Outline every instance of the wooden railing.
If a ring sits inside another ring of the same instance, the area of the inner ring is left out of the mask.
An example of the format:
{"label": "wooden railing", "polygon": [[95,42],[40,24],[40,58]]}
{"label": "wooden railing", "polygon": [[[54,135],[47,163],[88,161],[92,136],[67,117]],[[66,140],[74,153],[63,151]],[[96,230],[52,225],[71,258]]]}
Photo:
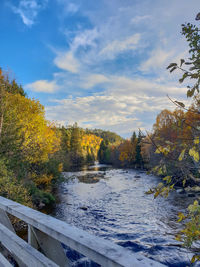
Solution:
{"label": "wooden railing", "polygon": [[[138,267],[145,266],[160,267],[164,265],[147,258],[137,253],[133,253],[126,249],[109,241],[92,235],[78,228],[71,226],[64,222],[15,202],[2,197],[0,197],[0,242],[2,247],[12,255],[20,267],[29,266],[27,267],[54,266],[71,266],[70,262],[67,258],[64,250],[62,244],[64,244],[102,266],[109,267],[117,267],[121,266],[134,267],[134,266]],[[10,214],[22,220],[28,224],[28,243],[22,239],[16,234],[7,214]],[[3,266],[7,267],[12,266],[7,259],[6,256],[0,253],[0,266]]]}

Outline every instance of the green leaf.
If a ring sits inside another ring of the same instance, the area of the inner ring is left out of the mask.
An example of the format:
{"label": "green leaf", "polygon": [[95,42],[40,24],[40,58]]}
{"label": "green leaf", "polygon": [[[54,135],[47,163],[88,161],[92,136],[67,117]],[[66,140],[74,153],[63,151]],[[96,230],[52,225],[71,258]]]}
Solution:
{"label": "green leaf", "polygon": [[177,68],[177,63],[170,63],[170,65],[166,68],[169,69],[176,66]]}
{"label": "green leaf", "polygon": [[185,60],[183,59],[181,59],[180,66],[180,68],[183,64],[184,62],[185,64]]}
{"label": "green leaf", "polygon": [[189,89],[187,92],[187,97],[192,97],[194,95],[195,89],[196,88],[191,88],[193,89]]}
{"label": "green leaf", "polygon": [[176,103],[183,108],[186,106],[181,102],[177,101],[176,101],[174,102]]}
{"label": "green leaf", "polygon": [[170,73],[171,73],[178,68],[176,67],[178,66],[171,68]]}

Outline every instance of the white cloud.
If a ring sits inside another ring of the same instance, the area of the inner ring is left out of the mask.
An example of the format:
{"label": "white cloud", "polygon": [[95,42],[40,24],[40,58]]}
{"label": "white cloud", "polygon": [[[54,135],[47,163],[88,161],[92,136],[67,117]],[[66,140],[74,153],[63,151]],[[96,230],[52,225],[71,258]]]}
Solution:
{"label": "white cloud", "polygon": [[170,58],[171,59],[174,54],[174,51],[166,51],[160,48],[159,48],[152,51],[149,58],[144,62],[140,65],[140,70],[145,71],[154,71],[154,70],[159,68],[160,70],[162,67],[163,71],[165,69],[167,65],[167,60],[168,62]]}
{"label": "white cloud", "polygon": [[31,83],[27,84],[25,87],[26,89],[37,92],[53,93],[56,92],[59,88],[59,86],[55,83],[57,82],[53,81],[50,82],[46,80],[38,80],[38,81]]}
{"label": "white cloud", "polygon": [[93,75],[89,75],[84,78],[81,84],[81,87],[86,88],[86,89],[94,87],[96,85],[104,83],[109,82],[109,79],[105,76],[101,74],[91,74]]}
{"label": "white cloud", "polygon": [[148,15],[142,15],[140,16],[136,16],[131,19],[131,23],[133,24],[137,24],[143,22],[150,22],[148,21],[152,19],[152,16]]}
{"label": "white cloud", "polygon": [[88,88],[103,82],[106,89],[98,93],[94,93],[89,96],[70,97],[60,100],[52,100],[51,106],[46,107],[46,110],[48,119],[53,120],[64,121],[64,124],[71,124],[76,121],[81,127],[108,129],[112,131],[116,131],[120,134],[127,136],[130,129],[137,131],[138,127],[150,130],[152,125],[155,120],[157,114],[164,108],[173,109],[175,108],[172,102],[170,102],[166,95],[168,93],[175,99],[182,100],[181,96],[185,94],[186,88],[180,88],[170,84],[160,84],[148,79],[132,79],[121,76],[107,76],[100,74],[94,74],[85,79],[89,81],[84,86]]}
{"label": "white cloud", "polygon": [[127,50],[132,50],[136,49],[139,42],[141,38],[141,34],[137,33],[131,36],[130,36],[124,40],[120,41],[119,40],[115,40],[110,43],[100,51],[100,56],[105,55],[107,55],[107,57],[114,57],[119,53],[123,52]]}
{"label": "white cloud", "polygon": [[146,117],[155,118],[155,114],[159,112],[164,106],[170,108],[173,106],[166,97],[160,97],[160,98],[144,96],[138,96],[134,95],[130,97],[124,97],[122,94],[120,98],[113,94],[109,94],[105,93],[104,95],[98,95],[92,96],[71,98],[67,98],[62,100],[55,100],[55,104],[51,106],[46,107],[47,117],[52,120],[60,120],[65,121],[65,124],[72,124],[76,121],[79,125],[83,127],[96,128],[108,129],[112,131],[116,131],[120,134],[124,134],[129,132],[131,128],[137,130],[139,126],[150,130],[153,121],[142,122],[141,119],[142,116]]}
{"label": "white cloud", "polygon": [[60,53],[57,56],[54,60],[55,65],[59,68],[73,73],[77,73],[79,70],[80,65],[78,61],[74,56],[71,50],[70,52]]}
{"label": "white cloud", "polygon": [[73,3],[69,3],[66,10],[68,11],[66,12],[75,13],[78,11],[79,7],[79,6]]}
{"label": "white cloud", "polygon": [[32,26],[35,22],[36,18],[38,15],[39,11],[45,8],[48,1],[49,0],[38,1],[40,0],[20,0],[18,6],[12,5],[14,4],[9,4],[14,13],[19,14],[23,22],[26,26]]}
{"label": "white cloud", "polygon": [[76,50],[80,47],[95,46],[95,41],[99,35],[97,30],[96,28],[92,28],[94,29],[85,30],[81,32],[78,33],[75,37],[71,45],[71,50],[74,51]]}

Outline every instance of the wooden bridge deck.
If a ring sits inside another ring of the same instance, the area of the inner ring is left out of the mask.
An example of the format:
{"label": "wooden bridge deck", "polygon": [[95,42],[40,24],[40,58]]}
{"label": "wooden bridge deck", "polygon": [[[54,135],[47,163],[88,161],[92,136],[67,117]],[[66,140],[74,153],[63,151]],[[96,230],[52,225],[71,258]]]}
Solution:
{"label": "wooden bridge deck", "polygon": [[[107,240],[97,237],[57,219],[2,197],[0,197],[0,244],[9,251],[20,267],[29,266],[27,267],[54,266],[71,266],[70,262],[67,258],[64,250],[62,244],[64,244],[102,266],[109,267],[118,267],[122,266],[131,267],[146,267],[150,266],[155,267],[165,266],[163,264],[156,262],[137,253],[133,253],[126,249]],[[28,224],[28,243],[17,236],[9,219],[7,214],[10,214],[22,220]],[[12,266],[4,256],[0,252],[0,266]]]}

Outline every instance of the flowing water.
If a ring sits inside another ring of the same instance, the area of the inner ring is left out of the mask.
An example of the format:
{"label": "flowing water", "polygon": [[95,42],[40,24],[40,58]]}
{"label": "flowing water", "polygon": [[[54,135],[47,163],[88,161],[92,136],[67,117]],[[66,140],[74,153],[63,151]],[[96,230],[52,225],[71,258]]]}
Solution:
{"label": "flowing water", "polygon": [[[59,189],[59,195],[60,201],[56,207],[54,216],[70,224],[96,235],[112,241],[134,252],[138,252],[148,257],[172,267],[189,266],[189,261],[193,254],[188,250],[181,248],[180,243],[174,240],[175,233],[177,233],[181,226],[177,221],[177,212],[184,210],[195,199],[191,198],[187,198],[183,195],[174,192],[166,199],[161,198],[153,199],[153,195],[146,195],[145,192],[158,183],[158,178],[136,170],[115,169],[98,164],[94,166],[78,172],[70,172],[64,173],[65,180]],[[72,253],[75,261],[80,257]],[[77,266],[89,266],[81,264]]]}

